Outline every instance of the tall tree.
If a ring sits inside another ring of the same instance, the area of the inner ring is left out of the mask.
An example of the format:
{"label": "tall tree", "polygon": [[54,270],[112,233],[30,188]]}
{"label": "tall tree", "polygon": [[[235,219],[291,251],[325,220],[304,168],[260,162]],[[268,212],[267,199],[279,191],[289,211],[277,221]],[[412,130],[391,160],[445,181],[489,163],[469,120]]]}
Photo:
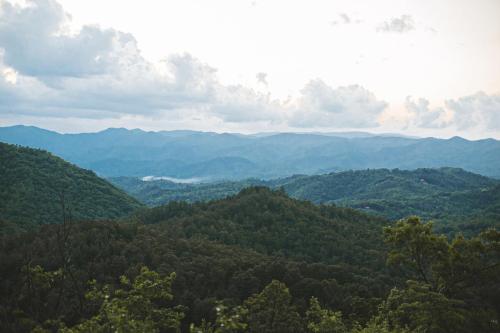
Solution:
{"label": "tall tree", "polygon": [[292,299],[288,289],[284,284],[274,279],[270,284],[266,286],[262,292],[249,298],[244,302],[244,306],[247,310],[246,321],[248,324],[248,331],[251,333],[283,333],[304,332],[303,324],[300,316],[291,302]]}
{"label": "tall tree", "polygon": [[175,277],[174,273],[163,278],[157,273],[144,267],[132,283],[124,275],[120,279],[123,289],[111,290],[109,286],[100,289],[95,286],[95,280],[92,284],[92,289],[86,295],[88,299],[102,303],[98,314],[78,325],[72,328],[64,328],[59,331],[62,333],[96,332],[139,333],[172,332],[180,332],[180,322],[183,316],[179,308],[168,307],[168,302],[172,300],[171,285]]}

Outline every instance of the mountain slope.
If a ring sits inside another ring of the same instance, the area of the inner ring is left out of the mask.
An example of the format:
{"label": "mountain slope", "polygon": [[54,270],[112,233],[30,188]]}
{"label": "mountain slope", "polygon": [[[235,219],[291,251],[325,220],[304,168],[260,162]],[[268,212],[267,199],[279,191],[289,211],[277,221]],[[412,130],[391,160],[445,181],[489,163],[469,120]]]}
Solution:
{"label": "mountain slope", "polygon": [[448,168],[432,169],[426,168],[411,171],[395,169],[391,170],[385,169],[349,171],[306,177],[298,177],[270,182],[278,186],[284,186],[285,190],[293,196],[319,203],[367,199],[382,198],[386,199],[407,198],[430,195],[439,192],[445,192],[462,191],[489,187],[499,182],[489,178],[454,168]]}
{"label": "mountain slope", "polygon": [[157,207],[139,214],[138,219],[147,224],[154,224],[162,222],[164,227],[170,229],[172,233],[184,238],[201,237],[226,244],[252,249],[267,255],[278,255],[311,262],[323,262],[331,264],[347,263],[368,268],[384,267],[382,255],[376,255],[376,251],[383,251],[383,244],[381,236],[382,227],[389,224],[387,220],[367,215],[351,209],[331,206],[317,206],[305,201],[301,201],[288,197],[284,192],[271,190],[265,187],[250,187],[231,197],[221,200],[205,203],[191,204],[175,202],[165,206]]}
{"label": "mountain slope", "polygon": [[[94,221],[75,224],[68,234],[67,241],[63,244],[58,240],[58,225],[48,225],[21,235],[0,235],[0,304],[7,313],[18,313],[20,308],[31,314],[32,305],[27,302],[15,302],[26,289],[24,283],[26,274],[24,253],[30,253],[29,267],[49,267],[53,270],[63,264],[73,279],[63,279],[64,288],[54,289],[44,294],[43,313],[46,317],[36,317],[41,323],[49,318],[59,318],[66,322],[80,315],[78,305],[80,300],[84,309],[92,309],[96,303],[82,296],[89,289],[88,281],[95,279],[99,285],[106,283],[116,284],[120,275],[132,276],[144,265],[164,274],[175,271],[176,277],[172,287],[176,304],[187,306],[183,332],[189,332],[189,323],[200,322],[202,318],[212,318],[216,300],[223,300],[229,304],[237,304],[262,288],[274,279],[286,282],[293,296],[293,301],[303,314],[307,310],[310,297],[315,296],[324,304],[355,318],[369,317],[376,309],[380,301],[401,279],[385,266],[386,249],[382,239],[382,227],[388,222],[348,209],[317,206],[289,198],[283,192],[273,192],[265,188],[250,188],[231,198],[204,204],[175,203],[139,212],[130,222]],[[0,323],[9,323],[23,316],[0,316]],[[72,261],[61,259],[61,247],[71,255]],[[59,298],[63,303],[76,306],[57,306]],[[24,330],[10,329],[15,332]]]}
{"label": "mountain slope", "polygon": [[47,152],[38,150],[0,143],[0,220],[23,229],[27,229],[38,224],[53,223],[59,223],[63,217],[62,202],[66,206],[67,212],[74,220],[93,219],[106,219],[126,216],[143,205],[106,181],[98,177],[91,171],[81,169]]}
{"label": "mountain slope", "polygon": [[250,179],[238,181],[224,181],[208,183],[178,183],[167,180],[147,180],[147,181],[132,177],[113,177],[108,179],[112,183],[140,201],[150,206],[158,206],[173,201],[185,201],[190,203],[208,201],[216,199],[221,199],[231,195],[235,195],[245,188],[253,186],[269,186],[268,182],[256,179]]}
{"label": "mountain slope", "polygon": [[500,186],[500,181],[455,168],[441,168],[440,169],[394,170],[382,169],[350,171],[311,176],[299,175],[291,177],[266,181],[251,179],[240,181],[199,184],[179,184],[168,181],[143,181],[131,178],[112,178],[112,182],[143,202],[149,205],[157,205],[172,201],[186,201],[193,202],[224,198],[229,195],[234,195],[244,188],[257,185],[273,188],[283,188],[291,197],[311,201],[318,204],[328,203],[355,208],[396,220],[412,215],[417,215],[423,218],[436,220],[442,226],[450,224],[458,225],[466,223],[471,224],[465,228],[485,227],[498,225],[500,200],[498,193]]}

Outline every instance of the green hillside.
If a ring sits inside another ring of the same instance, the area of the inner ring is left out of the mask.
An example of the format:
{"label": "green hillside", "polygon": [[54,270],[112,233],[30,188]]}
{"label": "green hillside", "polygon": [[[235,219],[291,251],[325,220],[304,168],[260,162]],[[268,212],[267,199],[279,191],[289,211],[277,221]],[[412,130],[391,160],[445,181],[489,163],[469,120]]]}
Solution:
{"label": "green hillside", "polygon": [[172,230],[184,238],[203,237],[229,245],[237,245],[257,251],[267,255],[279,255],[309,261],[318,261],[336,264],[347,262],[368,267],[383,267],[380,254],[375,254],[375,250],[381,251],[382,242],[380,232],[389,221],[379,218],[370,216],[352,209],[329,206],[317,206],[309,202],[293,199],[280,191],[272,191],[265,187],[251,187],[241,191],[238,195],[222,200],[191,205],[177,202],[154,208],[138,215],[138,219],[145,224],[163,222],[164,227]]}
{"label": "green hillside", "polygon": [[0,143],[0,220],[5,229],[17,228],[26,229],[42,224],[53,223],[60,223],[63,219],[63,204],[66,211],[66,217],[75,220],[111,219],[126,216],[143,205],[106,181],[96,176],[93,172],[79,168],[45,151]]}
{"label": "green hillside", "polygon": [[435,220],[442,229],[448,232],[457,231],[463,227],[468,232],[477,231],[487,226],[499,226],[500,217],[500,197],[499,193],[500,181],[455,168],[444,168],[434,169],[426,168],[413,170],[381,169],[350,171],[310,176],[300,175],[267,181],[252,179],[241,181],[234,181],[194,184],[179,184],[164,180],[148,181],[124,177],[110,179],[116,186],[120,187],[144,203],[153,206],[173,201],[197,202],[223,198],[238,193],[241,189],[251,186],[265,186],[276,189],[283,188],[291,197],[311,201],[318,204],[332,204],[354,208],[395,220],[416,214],[426,220]]}
{"label": "green hillside", "polygon": [[183,201],[191,203],[208,201],[216,199],[221,199],[231,195],[235,195],[245,188],[253,186],[267,186],[272,187],[268,182],[256,179],[250,179],[239,181],[225,181],[209,183],[199,183],[193,184],[177,183],[167,180],[158,180],[144,181],[140,179],[131,177],[114,177],[107,179],[112,183],[140,201],[150,206],[158,206],[173,201]]}
{"label": "green hillside", "polygon": [[488,226],[500,226],[500,212],[498,208],[500,204],[499,181],[455,168],[439,168],[441,169],[393,170],[384,169],[342,172],[325,175],[292,178],[280,184],[291,196],[312,201],[316,203],[333,203],[337,205],[346,206],[362,210],[369,213],[383,216],[392,220],[396,220],[413,215],[417,215],[426,220],[434,220],[441,231],[454,232],[464,231],[468,232],[481,230]]}
{"label": "green hillside", "polygon": [[348,208],[318,205],[290,198],[283,192],[261,187],[251,187],[232,197],[207,203],[190,204],[174,202],[167,205],[140,211],[125,221],[93,221],[74,224],[71,231],[58,224],[44,226],[26,233],[0,236],[0,324],[4,332],[58,332],[62,333],[93,332],[236,332],[245,333],[268,332],[336,332],[355,333],[384,332],[388,333],[417,332],[444,333],[497,332],[499,313],[499,233],[491,230],[472,240],[458,237],[451,242],[433,233],[431,225],[414,218],[395,224]]}
{"label": "green hillside", "polygon": [[358,200],[379,198],[389,200],[403,197],[408,198],[420,196],[425,196],[436,193],[462,191],[487,188],[500,182],[456,168],[442,168],[436,169],[424,168],[410,171],[395,169],[382,169],[350,171],[305,177],[298,177],[276,182],[278,186],[282,186],[294,197],[310,200],[317,203],[340,202],[344,200]]}
{"label": "green hillside", "polygon": [[[386,247],[383,242],[382,228],[389,222],[345,208],[323,207],[290,198],[282,192],[257,187],[247,189],[235,196],[224,200],[198,204],[176,203],[141,211],[131,218],[132,223],[96,222],[77,223],[69,233],[64,252],[73,259],[68,268],[61,257],[57,235],[61,227],[57,225],[46,225],[35,231],[16,236],[4,237],[0,245],[0,260],[5,264],[0,269],[2,280],[0,287],[0,308],[9,309],[15,304],[16,292],[24,288],[17,281],[22,281],[24,258],[22,254],[33,250],[30,266],[40,265],[50,271],[63,267],[78,277],[78,281],[67,281],[68,289],[63,297],[64,303],[72,306],[56,308],[59,295],[58,286],[44,296],[47,305],[38,319],[61,316],[69,324],[74,324],[71,319],[79,315],[79,299],[73,290],[87,290],[87,280],[96,279],[101,283],[116,283],[116,276],[128,273],[134,274],[142,264],[164,273],[176,272],[177,276],[173,287],[176,303],[186,307],[186,325],[191,322],[199,323],[202,318],[212,318],[216,299],[224,299],[230,303],[237,304],[262,289],[274,279],[285,281],[291,288],[296,306],[305,312],[310,296],[315,295],[325,304],[361,320],[375,311],[378,303],[399,279],[392,277],[385,265]],[[25,307],[28,314],[37,305]],[[84,305],[91,307],[91,302]]]}

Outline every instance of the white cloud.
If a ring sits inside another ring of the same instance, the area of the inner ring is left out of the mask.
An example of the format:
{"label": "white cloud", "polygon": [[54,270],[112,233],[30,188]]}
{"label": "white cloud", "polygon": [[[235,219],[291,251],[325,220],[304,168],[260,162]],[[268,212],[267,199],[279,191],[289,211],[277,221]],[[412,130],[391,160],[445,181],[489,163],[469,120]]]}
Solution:
{"label": "white cloud", "polygon": [[[0,2],[0,64],[4,71],[0,83],[2,99],[1,112],[43,116],[97,118],[119,117],[124,114],[153,114],[170,110],[194,107],[212,102],[218,85],[214,69],[187,54],[170,56],[165,62],[169,73],[162,74],[149,62],[142,57],[133,36],[111,29],[103,30],[98,27],[85,26],[76,34],[69,34],[61,29],[69,18],[57,2],[49,0],[29,0],[27,6],[13,5],[5,1]],[[13,72],[16,79],[13,83]]]}
{"label": "white cloud", "polygon": [[[143,57],[134,36],[117,30],[86,25],[71,34],[66,26],[72,20],[54,0],[28,0],[25,7],[0,0],[0,118],[27,117],[34,118],[87,119],[93,122],[106,119],[166,119],[175,122],[198,119],[202,122],[217,124],[227,123],[235,125],[249,123],[269,124],[284,128],[290,127],[313,128],[372,128],[382,125],[381,116],[388,104],[360,85],[346,85],[335,88],[318,79],[309,81],[296,96],[285,101],[274,99],[268,92],[267,73],[260,72],[256,76],[258,85],[255,90],[239,84],[224,84],[219,80],[217,70],[187,53],[169,55],[161,64],[152,63]],[[474,95],[446,101],[445,108],[430,108],[428,100],[407,98],[405,105],[413,125],[418,128],[432,128],[455,127],[459,129],[478,128],[500,130],[500,95],[489,95],[481,92]],[[381,24],[379,31],[407,32],[415,28],[411,16],[404,15]],[[346,14],[340,14],[339,19],[345,24],[359,22]]]}
{"label": "white cloud", "polygon": [[480,127],[489,130],[500,130],[500,94],[493,94],[489,95],[481,91],[475,94],[463,97],[456,100],[450,100],[446,101],[446,106],[454,112],[453,121],[457,128],[461,130]]}
{"label": "white cloud", "polygon": [[169,62],[170,66],[177,69],[173,72],[177,75],[173,78],[166,75],[160,75],[151,65],[146,63],[129,66],[116,73],[78,77],[53,77],[49,80],[43,80],[37,77],[17,74],[15,84],[7,81],[6,77],[0,78],[0,92],[3,102],[0,106],[0,112],[40,116],[61,117],[101,118],[118,117],[125,114],[133,114],[152,115],[167,111],[184,108],[191,108],[211,102],[215,97],[214,79],[201,69],[198,61],[188,56],[179,56]]}
{"label": "white cloud", "polygon": [[339,13],[338,15],[338,19],[331,21],[331,25],[335,26],[338,25],[358,24],[364,23],[362,22],[364,21],[358,18],[354,18],[345,13]]}
{"label": "white cloud", "polygon": [[353,85],[334,89],[318,79],[309,82],[301,91],[301,96],[297,104],[296,109],[290,122],[291,126],[302,127],[374,128],[380,125],[378,119],[380,115],[387,106],[386,102],[377,99],[373,93],[358,85]]}
{"label": "white cloud", "polygon": [[[71,19],[57,2],[50,0],[30,0],[27,7],[1,2],[0,47],[2,51],[0,55],[0,89],[1,99],[0,112],[4,114],[45,117],[98,119],[121,118],[128,115],[177,118],[188,117],[204,119],[213,118],[229,123],[264,122],[275,124],[290,124],[303,127],[372,127],[377,125],[376,117],[385,107],[385,102],[378,101],[371,93],[359,86],[341,87],[335,90],[318,80],[309,82],[302,91],[298,100],[282,102],[271,98],[268,93],[264,93],[239,85],[224,85],[217,79],[216,70],[187,53],[168,56],[163,62],[166,70],[162,71],[142,57],[135,39],[132,35],[111,29],[104,30],[96,26],[85,26],[75,34],[69,34],[63,27]],[[266,84],[267,73],[257,73],[259,83]]]}
{"label": "white cloud", "polygon": [[339,13],[339,16],[343,22],[343,23],[348,24],[352,21],[351,20],[350,17],[346,14],[345,13],[341,13],[340,15]]}
{"label": "white cloud", "polygon": [[137,63],[142,60],[136,41],[133,36],[111,29],[103,30],[96,26],[83,26],[77,34],[69,34],[64,32],[64,26],[70,19],[57,2],[50,0],[28,0],[26,6],[14,5],[4,1],[0,2],[0,45],[4,50],[4,60],[5,64],[14,68],[22,74],[39,77],[80,77],[91,75],[104,74],[119,70],[119,67]]}
{"label": "white cloud", "polygon": [[419,98],[416,102],[409,96],[406,98],[405,105],[406,109],[410,114],[412,118],[412,122],[414,126],[425,128],[441,128],[445,127],[449,125],[449,121],[446,120],[446,113],[444,109],[440,107],[432,109],[429,108],[429,101],[423,98]]}
{"label": "white cloud", "polygon": [[445,101],[444,107],[429,108],[429,100],[421,98],[415,101],[410,97],[406,97],[405,106],[409,116],[408,123],[418,128],[438,129],[447,128],[453,128],[459,131],[468,130],[472,132],[494,132],[500,130],[500,94],[487,94],[481,91],[474,94]]}
{"label": "white cloud", "polygon": [[260,72],[256,74],[256,78],[259,83],[261,83],[266,86],[268,85],[267,78],[267,73],[261,72]]}
{"label": "white cloud", "polygon": [[400,17],[396,17],[392,18],[387,21],[383,22],[375,29],[379,32],[386,32],[405,33],[411,31],[415,29],[414,21],[411,15],[403,15]]}
{"label": "white cloud", "polygon": [[217,92],[217,97],[215,101],[210,107],[211,113],[223,120],[229,122],[257,122],[261,121],[273,123],[280,123],[284,121],[284,111],[282,103],[276,100],[272,100],[269,95],[265,95],[240,85],[231,85],[233,86],[221,87]]}

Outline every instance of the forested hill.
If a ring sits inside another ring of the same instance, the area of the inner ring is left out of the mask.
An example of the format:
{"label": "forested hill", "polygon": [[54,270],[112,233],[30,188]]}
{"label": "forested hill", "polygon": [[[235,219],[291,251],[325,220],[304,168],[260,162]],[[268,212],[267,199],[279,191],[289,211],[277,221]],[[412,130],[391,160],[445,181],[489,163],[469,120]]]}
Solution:
{"label": "forested hill", "polygon": [[199,183],[187,184],[177,183],[167,180],[143,180],[131,177],[121,177],[109,178],[110,181],[145,203],[151,205],[157,205],[172,201],[186,201],[190,202],[203,201],[221,198],[238,193],[241,189],[251,186],[266,186],[272,188],[284,187],[287,193],[293,197],[320,203],[324,203],[355,200],[374,199],[409,198],[417,196],[426,196],[438,193],[489,189],[496,185],[500,185],[500,181],[456,168],[445,167],[436,169],[430,168],[423,168],[414,170],[384,169],[373,169],[339,172],[313,176],[301,175],[270,180],[248,179],[240,181],[225,181],[209,183]]}
{"label": "forested hill", "polygon": [[[191,204],[174,202],[167,205],[141,211],[130,218],[132,223],[111,221],[77,223],[67,234],[67,242],[62,244],[55,235],[62,230],[60,225],[45,225],[37,230],[18,235],[0,237],[0,260],[5,264],[0,267],[0,305],[6,314],[20,306],[25,312],[9,318],[0,315],[0,322],[9,322],[10,331],[18,332],[24,315],[39,323],[50,318],[60,318],[71,326],[85,318],[86,312],[95,310],[95,304],[85,298],[78,299],[89,287],[88,280],[96,279],[99,284],[119,282],[117,277],[123,274],[135,274],[142,264],[164,273],[176,272],[177,276],[173,288],[175,303],[183,305],[186,314],[184,332],[188,332],[187,324],[213,318],[213,309],[218,298],[235,305],[263,288],[274,279],[286,281],[294,295],[294,303],[304,312],[311,296],[316,295],[321,301],[354,317],[361,319],[372,314],[378,303],[400,279],[390,275],[391,269],[385,266],[387,248],[384,244],[382,231],[388,221],[345,208],[319,206],[289,198],[285,193],[252,186],[234,197],[208,203]],[[27,261],[31,267],[42,266],[49,271],[62,267],[67,275],[72,274],[77,280],[54,278],[54,284],[49,284],[41,302],[35,301],[39,294],[26,294],[22,285],[26,272],[22,267]],[[71,262],[65,262],[65,256],[72,258]],[[58,298],[67,306],[59,306]],[[34,325],[24,319],[24,325]]]}
{"label": "forested hill", "polygon": [[167,205],[139,211],[127,221],[98,221],[73,224],[71,230],[59,225],[47,225],[26,233],[0,236],[0,325],[5,332],[44,332],[75,333],[120,331],[127,332],[227,332],[254,333],[261,332],[298,333],[336,332],[355,333],[380,332],[394,333],[413,332],[447,333],[498,332],[499,286],[499,234],[492,229],[471,240],[459,236],[451,242],[433,233],[431,225],[412,218],[395,224],[348,208],[318,205],[290,198],[283,192],[261,187],[251,187],[232,197],[207,203],[173,202]]}
{"label": "forested hill", "polygon": [[394,199],[411,198],[417,196],[425,196],[437,193],[486,189],[500,183],[500,181],[455,168],[441,168],[437,169],[427,168],[415,169],[417,170],[380,169],[349,171],[315,176],[298,176],[271,182],[274,186],[283,186],[288,193],[295,197],[309,200],[318,203],[372,199],[378,198],[383,199]]}
{"label": "forested hill", "polygon": [[351,207],[394,220],[417,214],[426,220],[431,219],[436,221],[442,230],[459,231],[458,225],[472,231],[478,231],[488,226],[499,226],[500,216],[500,181],[475,174],[456,168],[447,168],[431,169],[427,168],[414,170],[382,169],[350,171],[311,176],[300,175],[291,177],[266,181],[251,179],[237,182],[233,181],[199,184],[178,184],[166,180],[146,181],[124,177],[111,179],[112,182],[148,205],[157,205],[171,201],[204,201],[221,198],[238,193],[241,189],[255,185],[273,188],[282,188],[292,197],[318,203],[333,203],[337,205]]}
{"label": "forested hill", "polygon": [[139,202],[105,180],[98,177],[93,172],[79,168],[45,151],[0,143],[0,220],[2,229],[28,229],[36,225],[50,223],[60,223],[63,218],[62,204],[66,209],[66,215],[74,220],[103,219],[122,217],[142,206]]}
{"label": "forested hill", "polygon": [[237,245],[255,250],[267,255],[280,255],[315,262],[319,261],[334,264],[350,263],[366,267],[383,267],[380,254],[375,255],[376,251],[382,251],[381,231],[383,226],[389,224],[387,220],[367,215],[352,209],[332,206],[317,206],[311,203],[290,198],[282,191],[273,191],[265,187],[250,187],[231,197],[221,200],[205,203],[191,204],[175,202],[142,212],[136,217],[142,222],[146,224],[163,222],[164,227],[183,237],[189,238],[199,236],[230,245]]}
{"label": "forested hill", "polygon": [[278,181],[276,185],[282,186],[291,196],[312,201],[316,203],[334,203],[338,205],[347,206],[383,216],[395,220],[412,215],[417,215],[425,219],[436,220],[442,227],[473,222],[482,226],[498,226],[500,199],[498,192],[499,181],[455,168],[439,168],[441,169],[393,170],[382,169],[378,170],[352,171],[318,176],[303,177],[300,176]]}

